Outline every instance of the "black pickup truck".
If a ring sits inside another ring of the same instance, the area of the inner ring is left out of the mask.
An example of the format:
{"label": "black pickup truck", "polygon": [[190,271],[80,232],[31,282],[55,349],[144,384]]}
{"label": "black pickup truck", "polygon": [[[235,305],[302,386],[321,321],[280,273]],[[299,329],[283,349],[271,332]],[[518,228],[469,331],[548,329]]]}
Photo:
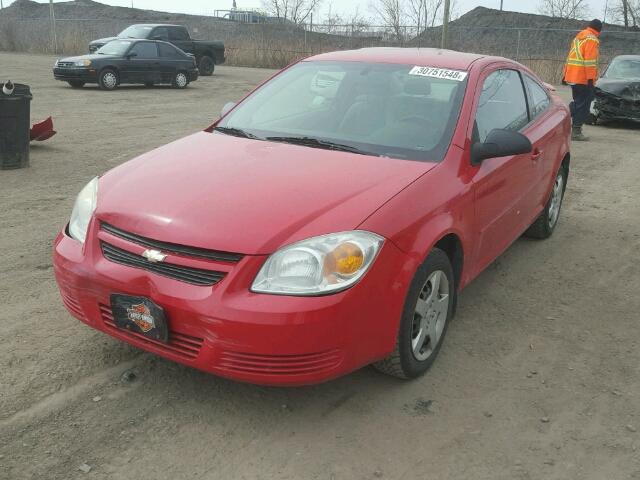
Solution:
{"label": "black pickup truck", "polygon": [[104,38],[92,41],[89,45],[89,50],[92,54],[111,40],[127,38],[156,40],[160,40],[169,42],[186,52],[195,55],[200,75],[209,76],[213,74],[216,64],[222,64],[225,60],[225,48],[223,42],[211,42],[191,39],[188,30],[184,26],[165,24],[137,24],[129,27],[122,31],[115,37]]}

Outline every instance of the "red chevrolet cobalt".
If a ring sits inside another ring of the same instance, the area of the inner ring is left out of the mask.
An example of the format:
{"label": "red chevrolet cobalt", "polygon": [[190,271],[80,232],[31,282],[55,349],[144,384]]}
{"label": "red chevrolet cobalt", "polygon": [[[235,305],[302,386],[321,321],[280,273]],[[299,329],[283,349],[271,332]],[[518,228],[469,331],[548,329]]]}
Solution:
{"label": "red chevrolet cobalt", "polygon": [[319,383],[371,364],[383,372],[407,379],[425,373],[437,356],[455,310],[457,294],[523,233],[536,238],[550,237],[557,223],[569,170],[570,120],[568,110],[555,93],[527,68],[508,59],[429,49],[365,49],[317,55],[286,68],[237,104],[226,107],[222,117],[208,129],[145,154],[91,180],[79,194],[69,222],[55,241],[55,273],[66,309],[86,324],[142,349],[221,376],[259,384],[294,385]]}

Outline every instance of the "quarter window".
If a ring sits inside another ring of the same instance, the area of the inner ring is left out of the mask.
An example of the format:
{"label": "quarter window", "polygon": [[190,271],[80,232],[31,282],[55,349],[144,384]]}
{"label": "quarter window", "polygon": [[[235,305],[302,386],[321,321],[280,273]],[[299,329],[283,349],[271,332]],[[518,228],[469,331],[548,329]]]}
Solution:
{"label": "quarter window", "polygon": [[131,49],[130,53],[135,53],[137,58],[145,59],[158,57],[158,53],[157,48],[155,43],[147,42],[140,42],[135,45]]}
{"label": "quarter window", "polygon": [[182,57],[180,53],[176,48],[171,45],[163,43],[159,43],[158,46],[159,46],[160,56],[166,58],[177,58]]}
{"label": "quarter window", "polygon": [[549,96],[545,90],[535,81],[528,76],[524,76],[525,82],[530,94],[530,110],[532,119],[536,117],[546,110],[550,104]]}
{"label": "quarter window", "polygon": [[476,124],[478,139],[482,143],[493,129],[504,129],[517,131],[524,127],[529,121],[525,95],[520,75],[517,71],[504,69],[494,72],[488,76],[484,82],[476,114]]}

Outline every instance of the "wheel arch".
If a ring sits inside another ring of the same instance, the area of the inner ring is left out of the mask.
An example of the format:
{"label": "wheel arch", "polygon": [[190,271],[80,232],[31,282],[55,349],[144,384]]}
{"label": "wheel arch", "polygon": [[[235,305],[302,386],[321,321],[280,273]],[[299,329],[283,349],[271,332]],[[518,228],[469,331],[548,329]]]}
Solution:
{"label": "wheel arch", "polygon": [[451,232],[446,234],[436,241],[430,251],[434,248],[437,248],[445,252],[452,266],[456,290],[459,288],[461,282],[463,266],[464,266],[464,251],[461,239],[456,233]]}

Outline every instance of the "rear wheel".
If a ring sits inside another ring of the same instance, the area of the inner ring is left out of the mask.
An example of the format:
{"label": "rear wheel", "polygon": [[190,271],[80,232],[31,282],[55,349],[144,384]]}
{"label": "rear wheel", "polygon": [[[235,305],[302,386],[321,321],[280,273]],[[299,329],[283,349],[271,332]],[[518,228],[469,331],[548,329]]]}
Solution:
{"label": "rear wheel", "polygon": [[448,257],[443,250],[436,248],[430,252],[425,261],[416,272],[407,296],[394,351],[386,358],[374,364],[375,368],[384,373],[404,379],[414,378],[426,372],[432,365],[439,352],[451,318],[456,294],[453,270]]}
{"label": "rear wheel", "polygon": [[188,83],[189,83],[188,78],[185,72],[177,72],[174,77],[173,82],[172,80],[172,85],[174,88],[183,89],[187,87]]}
{"label": "rear wheel", "polygon": [[557,173],[550,197],[543,211],[525,233],[526,236],[539,239],[545,239],[551,236],[558,222],[568,175],[564,166],[562,166]]}
{"label": "rear wheel", "polygon": [[116,72],[112,69],[107,68],[101,71],[98,79],[100,88],[107,90],[113,90],[117,87],[118,83],[118,76]]}
{"label": "rear wheel", "polygon": [[80,80],[72,80],[67,83],[73,88],[82,88],[85,84],[85,82]]}
{"label": "rear wheel", "polygon": [[210,76],[214,73],[215,65],[215,61],[211,57],[207,56],[203,56],[200,61],[198,66],[200,74],[203,76]]}

